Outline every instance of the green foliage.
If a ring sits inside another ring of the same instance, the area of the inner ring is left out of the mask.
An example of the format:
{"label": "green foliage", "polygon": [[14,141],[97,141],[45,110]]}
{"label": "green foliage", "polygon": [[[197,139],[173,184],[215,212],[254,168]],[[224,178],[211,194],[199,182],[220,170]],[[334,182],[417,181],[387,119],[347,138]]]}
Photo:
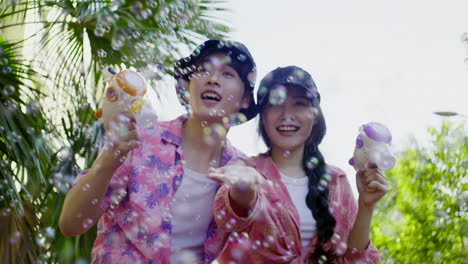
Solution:
{"label": "green foliage", "polygon": [[428,130],[432,140],[429,146],[421,146],[416,142],[410,143],[405,150],[399,153],[396,166],[386,174],[390,181],[391,190],[383,201],[378,206],[372,224],[373,242],[380,250],[383,263],[467,263],[468,256],[466,246],[468,239],[468,217],[467,213],[468,189],[468,140],[467,131],[463,123],[457,124],[450,122],[444,122],[439,129],[432,128]]}
{"label": "green foliage", "polygon": [[[101,69],[106,66],[113,66],[118,69],[133,68],[141,72],[152,87],[165,75],[171,74],[174,61],[180,57],[181,49],[192,48],[206,38],[223,38],[230,29],[214,15],[224,11],[221,0],[148,0],[142,1],[84,0],[50,0],[46,1],[30,0],[0,0],[0,115],[0,234],[0,254],[3,263],[73,263],[82,260],[86,263],[90,258],[91,247],[95,237],[95,228],[81,236],[73,237],[63,237],[58,228],[58,219],[64,198],[79,171],[91,166],[103,141],[103,126],[94,116],[103,88]],[[14,35],[30,28],[23,40],[15,40]]]}

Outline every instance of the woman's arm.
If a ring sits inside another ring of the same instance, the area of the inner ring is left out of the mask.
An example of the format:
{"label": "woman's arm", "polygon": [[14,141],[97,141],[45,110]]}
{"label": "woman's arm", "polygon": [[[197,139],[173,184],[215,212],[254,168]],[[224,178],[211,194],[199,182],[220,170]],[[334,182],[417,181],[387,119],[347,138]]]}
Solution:
{"label": "woman's arm", "polygon": [[375,205],[386,193],[388,189],[387,185],[388,181],[381,171],[376,168],[370,168],[365,171],[359,171],[356,175],[356,182],[359,194],[358,205],[358,209],[355,221],[348,240],[348,246],[360,250],[367,248],[370,241],[369,236],[370,230],[370,226]]}

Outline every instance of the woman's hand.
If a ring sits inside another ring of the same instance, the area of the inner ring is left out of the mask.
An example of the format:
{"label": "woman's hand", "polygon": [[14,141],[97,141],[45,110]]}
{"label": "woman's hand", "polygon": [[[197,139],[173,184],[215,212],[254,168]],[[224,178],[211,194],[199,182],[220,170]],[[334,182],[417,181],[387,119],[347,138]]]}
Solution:
{"label": "woman's hand", "polygon": [[229,165],[219,168],[210,168],[209,170],[208,177],[219,182],[225,183],[231,186],[229,193],[230,198],[233,203],[232,206],[238,215],[243,216],[248,215],[248,211],[253,207],[257,197],[257,186],[263,182],[264,180],[263,176],[259,173],[254,168],[243,165]]}
{"label": "woman's hand", "polygon": [[382,170],[378,169],[376,165],[369,165],[367,169],[358,171],[356,175],[356,181],[357,187],[359,194],[359,205],[368,208],[373,209],[376,203],[387,193],[388,189],[388,180],[383,174]]}

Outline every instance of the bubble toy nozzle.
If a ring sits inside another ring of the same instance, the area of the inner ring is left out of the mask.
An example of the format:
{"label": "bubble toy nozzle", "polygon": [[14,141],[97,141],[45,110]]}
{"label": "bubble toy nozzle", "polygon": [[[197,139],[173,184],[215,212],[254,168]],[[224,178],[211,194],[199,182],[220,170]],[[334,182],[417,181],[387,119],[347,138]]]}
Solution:
{"label": "bubble toy nozzle", "polygon": [[373,164],[382,170],[387,170],[392,168],[395,163],[395,159],[390,149],[392,137],[388,128],[383,124],[376,122],[371,122],[361,126],[359,129],[359,134],[357,137],[353,157],[349,160],[349,164],[353,166],[356,171],[367,169],[369,164]]}
{"label": "bubble toy nozzle", "polygon": [[146,93],[146,83],[143,77],[137,72],[129,70],[124,70],[117,73],[114,68],[110,67],[103,69],[104,79],[108,84],[105,91],[102,107],[97,110],[96,117],[100,118],[104,124],[108,124],[113,118],[116,115],[123,112],[129,112],[133,113],[138,125],[145,127],[150,126],[157,118],[156,113],[149,102],[143,98]]}

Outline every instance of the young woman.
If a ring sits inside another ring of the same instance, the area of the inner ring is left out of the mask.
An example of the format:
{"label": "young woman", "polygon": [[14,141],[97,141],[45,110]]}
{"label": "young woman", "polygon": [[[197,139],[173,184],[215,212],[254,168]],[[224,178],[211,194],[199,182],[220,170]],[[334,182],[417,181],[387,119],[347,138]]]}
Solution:
{"label": "young woman", "polygon": [[257,96],[260,116],[259,126],[262,137],[269,148],[268,152],[255,158],[255,169],[241,166],[229,166],[210,170],[210,178],[220,181],[229,182],[221,187],[215,199],[215,218],[219,227],[232,232],[229,244],[218,259],[220,263],[235,261],[246,263],[379,263],[379,253],[369,240],[369,230],[374,206],[387,191],[387,180],[380,170],[371,166],[365,171],[359,171],[356,175],[357,188],[359,192],[358,204],[354,199],[350,185],[343,171],[326,163],[318,147],[324,137],[326,128],[324,119],[320,106],[320,95],[310,74],[298,67],[290,66],[273,70],[261,82]]}
{"label": "young woman", "polygon": [[[230,41],[208,40],[197,48],[191,55],[178,61],[175,68],[175,77],[177,81],[177,92],[182,103],[190,108],[189,114],[167,122],[156,122],[149,128],[137,127],[132,116],[125,112],[114,120],[116,124],[106,131],[107,142],[91,168],[81,173],[66,197],[60,219],[60,227],[64,235],[73,236],[84,233],[97,222],[98,231],[92,254],[93,263],[209,263],[219,254],[227,235],[217,228],[212,216],[212,206],[218,183],[206,177],[207,168],[245,159],[244,155],[230,145],[225,136],[232,122],[241,114],[245,115],[244,120],[253,118],[257,113],[253,97],[253,86],[255,79],[255,63],[248,49],[241,43]],[[203,139],[206,135],[210,136],[207,141]]]}

